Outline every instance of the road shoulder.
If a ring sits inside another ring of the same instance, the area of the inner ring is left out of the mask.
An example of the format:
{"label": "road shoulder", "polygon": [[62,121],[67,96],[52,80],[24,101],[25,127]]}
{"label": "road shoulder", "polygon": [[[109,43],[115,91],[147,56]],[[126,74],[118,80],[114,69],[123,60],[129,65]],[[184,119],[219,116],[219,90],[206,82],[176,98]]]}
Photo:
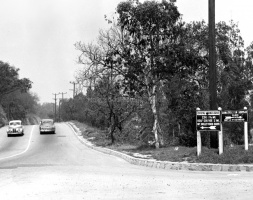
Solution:
{"label": "road shoulder", "polygon": [[67,125],[71,128],[78,139],[85,145],[90,148],[107,154],[116,156],[121,158],[127,161],[132,164],[137,165],[156,168],[168,170],[178,170],[199,171],[220,171],[229,172],[233,171],[240,172],[253,172],[253,165],[240,164],[238,165],[226,164],[222,164],[200,163],[195,163],[179,162],[159,161],[152,159],[146,159],[136,158],[123,153],[106,148],[93,145],[93,144],[84,138],[83,139],[82,134],[80,131],[75,125],[75,124],[71,122],[67,122]]}

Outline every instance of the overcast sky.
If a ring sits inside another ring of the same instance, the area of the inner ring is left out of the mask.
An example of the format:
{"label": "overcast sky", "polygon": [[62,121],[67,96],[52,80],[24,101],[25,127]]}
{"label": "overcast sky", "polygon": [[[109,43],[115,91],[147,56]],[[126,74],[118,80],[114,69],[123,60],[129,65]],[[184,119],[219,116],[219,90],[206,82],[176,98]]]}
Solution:
{"label": "overcast sky", "polygon": [[[16,67],[20,69],[19,76],[29,78],[33,83],[32,92],[37,93],[41,102],[53,102],[53,93],[67,92],[66,97],[72,97],[72,86],[69,82],[74,80],[74,73],[81,66],[75,63],[79,53],[75,48],[74,44],[79,41],[87,43],[96,40],[99,29],[106,29],[108,26],[104,19],[104,15],[112,15],[117,5],[122,0],[0,0],[0,60]],[[235,0],[216,0],[216,22],[223,20],[227,22],[231,19],[239,23],[239,27],[246,46],[250,44],[253,39],[253,30],[251,21],[253,14],[253,0],[242,0],[240,3]],[[208,0],[177,0],[176,4],[185,21],[208,20]]]}

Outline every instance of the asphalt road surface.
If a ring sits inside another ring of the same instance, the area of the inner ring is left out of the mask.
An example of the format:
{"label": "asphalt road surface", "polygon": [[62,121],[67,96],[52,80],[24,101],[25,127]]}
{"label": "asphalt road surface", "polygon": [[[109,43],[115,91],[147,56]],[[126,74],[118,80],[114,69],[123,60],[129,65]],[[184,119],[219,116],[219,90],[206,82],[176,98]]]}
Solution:
{"label": "asphalt road surface", "polygon": [[14,199],[22,200],[30,199],[34,200],[39,199],[53,200],[64,199],[69,199],[73,200],[84,199],[132,199],[160,199],[217,199],[253,199],[253,172],[200,172],[165,170],[132,165],[119,158],[98,152],[87,147],[80,143],[69,126],[63,123],[56,125],[56,134],[46,134],[40,135],[38,126],[25,126],[25,136],[11,137],[7,137],[6,132],[6,127],[0,129],[0,200]]}

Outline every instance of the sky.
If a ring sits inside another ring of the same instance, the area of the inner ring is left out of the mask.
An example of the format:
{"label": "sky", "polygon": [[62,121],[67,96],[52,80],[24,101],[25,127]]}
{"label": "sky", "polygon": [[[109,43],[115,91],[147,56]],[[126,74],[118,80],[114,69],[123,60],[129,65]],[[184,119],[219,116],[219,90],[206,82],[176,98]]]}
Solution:
{"label": "sky", "polygon": [[[82,68],[81,64],[77,64],[77,59],[80,52],[75,49],[74,44],[80,41],[84,43],[95,42],[100,29],[106,30],[109,26],[104,19],[104,15],[112,16],[118,4],[121,0],[0,0],[0,60],[20,69],[19,73],[21,78],[29,78],[33,83],[31,91],[37,94],[41,103],[48,102],[54,102],[53,98],[55,93],[65,93],[64,98],[70,98],[73,94],[73,85],[69,82],[74,80],[74,75],[78,69]],[[245,47],[249,45],[253,40],[253,29],[251,20],[253,15],[253,0],[243,0],[239,2],[235,0],[216,0],[216,22],[233,20],[238,23],[241,34],[245,42]],[[186,22],[203,20],[208,21],[208,0],[177,0],[176,5],[183,18]]]}

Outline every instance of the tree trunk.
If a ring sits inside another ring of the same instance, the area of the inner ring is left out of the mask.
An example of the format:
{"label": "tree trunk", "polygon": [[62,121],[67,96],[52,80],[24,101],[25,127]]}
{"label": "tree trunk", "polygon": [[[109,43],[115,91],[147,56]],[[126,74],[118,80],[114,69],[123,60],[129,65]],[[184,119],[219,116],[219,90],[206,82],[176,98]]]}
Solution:
{"label": "tree trunk", "polygon": [[173,143],[174,145],[175,137],[175,131],[174,126],[172,130],[173,136]]}
{"label": "tree trunk", "polygon": [[114,144],[115,140],[114,133],[115,129],[115,125],[113,123],[110,128],[110,134],[111,140],[111,144]]}
{"label": "tree trunk", "polygon": [[114,116],[112,112],[110,112],[109,117],[110,124],[109,125],[109,130],[108,130],[111,141],[111,144],[114,144],[115,140],[114,133],[116,126],[115,128],[115,123]]}
{"label": "tree trunk", "polygon": [[178,136],[182,135],[181,134],[181,127],[179,122],[178,124]]}
{"label": "tree trunk", "polygon": [[154,119],[153,128],[153,133],[155,137],[155,144],[156,148],[159,148],[161,144],[162,146],[163,144],[163,138],[160,132],[160,135],[159,133],[160,127],[156,104],[157,104],[156,94],[156,90],[157,86],[155,85],[153,86],[152,87],[152,91],[149,96],[149,97],[151,108],[153,115]]}
{"label": "tree trunk", "polygon": [[[162,147],[163,145],[164,147],[164,141],[163,132],[160,126],[160,123],[158,118],[158,129],[159,137],[159,141]],[[157,114],[157,116],[158,116],[158,115]]]}

